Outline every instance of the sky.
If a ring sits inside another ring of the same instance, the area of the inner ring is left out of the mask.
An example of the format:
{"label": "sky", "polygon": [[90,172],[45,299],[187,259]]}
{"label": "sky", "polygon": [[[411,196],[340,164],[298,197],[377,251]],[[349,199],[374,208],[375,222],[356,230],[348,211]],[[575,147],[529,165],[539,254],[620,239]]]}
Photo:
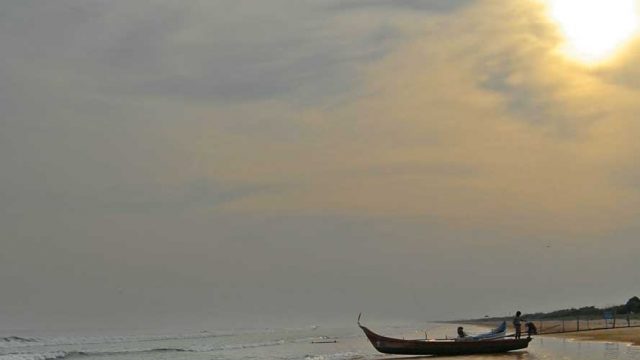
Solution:
{"label": "sky", "polygon": [[177,2],[170,0],[5,0],[0,5],[0,329],[218,329],[253,326],[292,326],[354,321],[359,312],[379,321],[434,320],[544,311],[575,306],[620,304],[639,293],[640,150],[640,38],[623,0],[606,2],[612,10],[619,1],[624,16],[566,0],[322,0],[226,0]]}

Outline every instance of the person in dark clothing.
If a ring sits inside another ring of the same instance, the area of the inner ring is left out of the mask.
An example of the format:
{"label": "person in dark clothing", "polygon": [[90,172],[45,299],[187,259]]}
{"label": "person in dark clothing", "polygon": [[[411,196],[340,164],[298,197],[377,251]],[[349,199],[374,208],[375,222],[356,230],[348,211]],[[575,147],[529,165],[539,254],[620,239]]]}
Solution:
{"label": "person in dark clothing", "polygon": [[460,338],[463,338],[469,336],[464,332],[463,327],[458,327],[457,329],[457,333]]}
{"label": "person in dark clothing", "polygon": [[530,339],[531,335],[536,335],[538,334],[537,329],[534,323],[532,322],[527,322],[526,321],[525,326],[527,333],[527,335]]}
{"label": "person in dark clothing", "polygon": [[515,339],[520,339],[521,337],[521,320],[520,315],[521,317],[521,312],[517,310],[516,315],[513,320],[513,324],[515,331]]}

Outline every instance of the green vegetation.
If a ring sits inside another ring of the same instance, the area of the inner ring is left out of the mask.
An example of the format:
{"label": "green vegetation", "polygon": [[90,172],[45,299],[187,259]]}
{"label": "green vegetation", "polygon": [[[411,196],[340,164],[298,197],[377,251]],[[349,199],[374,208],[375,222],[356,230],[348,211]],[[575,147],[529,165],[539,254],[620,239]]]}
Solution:
{"label": "green vegetation", "polygon": [[556,319],[568,317],[574,318],[579,317],[599,317],[605,312],[609,312],[620,315],[629,313],[631,314],[640,312],[640,298],[634,296],[624,304],[620,305],[602,308],[598,308],[594,306],[587,306],[579,308],[575,308],[558,310],[546,313],[535,313],[527,314],[524,316],[528,318],[545,319]]}
{"label": "green vegetation", "polygon": [[[602,319],[604,312],[610,312],[620,318],[622,315],[625,319],[628,313],[630,319],[640,319],[640,297],[634,296],[628,300],[625,304],[600,308],[593,306],[588,306],[577,308],[563,309],[545,313],[543,312],[523,314],[523,318],[527,319],[546,320],[574,319],[578,318],[589,319]],[[486,316],[482,319],[475,319],[471,321],[486,321],[509,320],[513,316],[502,316],[492,317]]]}

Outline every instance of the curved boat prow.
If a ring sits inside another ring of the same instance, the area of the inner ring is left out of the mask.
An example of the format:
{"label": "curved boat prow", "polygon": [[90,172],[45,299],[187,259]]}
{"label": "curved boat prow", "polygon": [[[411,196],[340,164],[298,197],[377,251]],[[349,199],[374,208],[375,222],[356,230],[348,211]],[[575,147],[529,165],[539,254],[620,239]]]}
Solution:
{"label": "curved boat prow", "polygon": [[360,320],[361,318],[362,313],[360,313],[358,317],[357,323],[358,325],[362,330],[365,334],[368,339],[376,349],[382,352],[380,348],[379,349],[380,340],[394,340],[377,334],[365,326],[361,324]]}

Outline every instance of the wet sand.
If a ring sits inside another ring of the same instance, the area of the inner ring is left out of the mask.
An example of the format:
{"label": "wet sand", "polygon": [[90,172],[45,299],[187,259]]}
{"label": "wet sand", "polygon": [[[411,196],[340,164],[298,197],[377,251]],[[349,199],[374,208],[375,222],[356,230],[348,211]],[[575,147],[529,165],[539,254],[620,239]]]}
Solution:
{"label": "wet sand", "polygon": [[577,340],[590,340],[595,341],[618,342],[630,343],[637,346],[640,346],[640,327],[633,327],[629,328],[619,328],[603,330],[598,330],[564,333],[551,334],[546,336],[569,338]]}

